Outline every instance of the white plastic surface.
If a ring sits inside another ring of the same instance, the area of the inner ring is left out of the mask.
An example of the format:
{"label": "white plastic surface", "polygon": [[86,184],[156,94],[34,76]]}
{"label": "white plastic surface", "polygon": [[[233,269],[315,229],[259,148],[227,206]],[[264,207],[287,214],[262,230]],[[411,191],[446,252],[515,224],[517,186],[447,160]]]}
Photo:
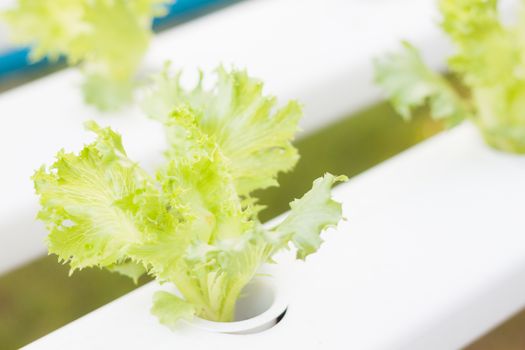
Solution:
{"label": "white plastic surface", "polygon": [[280,323],[266,332],[242,336],[210,333],[186,326],[174,333],[159,324],[149,312],[152,294],[159,286],[149,284],[54,332],[32,344],[28,349],[147,349],[360,349],[448,350],[460,348],[525,305],[525,234],[523,230],[523,200],[525,193],[525,157],[505,154],[487,148],[472,125],[462,125],[454,130],[440,135],[351,180],[335,190],[336,197],[344,203],[344,213],[348,219],[334,231],[326,232],[325,241],[319,252],[309,257],[305,263],[292,261],[288,253],[282,255],[280,268],[287,269],[287,280],[291,286],[288,311]]}
{"label": "white plastic surface", "polygon": [[[162,33],[155,38],[145,61],[146,68],[160,67],[166,59],[172,59],[174,67],[187,68],[198,66],[208,69],[222,63],[248,68],[250,73],[266,81],[267,91],[278,96],[281,102],[294,97],[304,104],[305,116],[302,125],[306,132],[310,132],[376,100],[380,93],[372,84],[371,58],[386,50],[398,47],[400,38],[408,38],[421,46],[433,65],[437,65],[444,55],[445,45],[435,25],[435,5],[433,0],[362,1],[353,0],[248,0]],[[131,158],[150,166],[160,159],[163,148],[163,135],[160,126],[148,120],[135,109],[126,110],[118,115],[99,116],[96,111],[83,105],[78,87],[79,77],[74,70],[65,70],[34,82],[0,94],[0,158],[2,171],[0,177],[0,274],[45,252],[43,241],[46,233],[42,224],[34,220],[38,207],[30,179],[34,169],[44,164],[50,164],[59,148],[74,151],[93,138],[81,127],[84,120],[95,119],[103,125],[111,125],[122,134],[125,146]]]}

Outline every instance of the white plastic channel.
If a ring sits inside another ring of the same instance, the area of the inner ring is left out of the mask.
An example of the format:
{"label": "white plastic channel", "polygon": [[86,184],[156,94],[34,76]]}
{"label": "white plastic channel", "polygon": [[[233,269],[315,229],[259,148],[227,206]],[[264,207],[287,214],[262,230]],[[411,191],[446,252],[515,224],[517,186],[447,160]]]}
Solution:
{"label": "white plastic channel", "polygon": [[[310,132],[377,100],[380,92],[373,86],[371,59],[386,50],[399,47],[399,39],[408,38],[423,48],[424,54],[434,66],[439,64],[446,50],[446,45],[435,25],[435,4],[433,0],[366,1],[350,0],[249,0],[162,33],[154,39],[145,63],[145,67],[159,69],[165,60],[172,59],[174,67],[189,69],[198,66],[209,69],[221,63],[248,68],[250,73],[266,81],[267,91],[279,96],[280,102],[293,97],[304,103],[305,116],[302,125],[306,132]],[[0,177],[0,274],[46,252],[43,240],[46,234],[42,224],[34,220],[38,207],[30,177],[35,169],[44,164],[50,164],[59,148],[74,151],[93,138],[85,132],[82,125],[85,120],[96,119],[101,125],[111,125],[122,134],[125,146],[132,158],[149,167],[159,160],[164,146],[162,130],[159,125],[146,119],[136,108],[130,108],[118,114],[100,116],[96,111],[84,105],[78,88],[79,76],[75,70],[66,70],[0,94],[0,115],[2,122],[0,129],[0,157],[2,171]]]}
{"label": "white plastic channel", "polygon": [[353,179],[335,190],[336,198],[344,203],[344,214],[349,220],[324,235],[325,242],[319,252],[309,257],[305,263],[291,261],[291,253],[283,254],[277,267],[289,275],[282,277],[288,282],[289,306],[286,315],[275,327],[262,333],[246,335],[227,335],[204,331],[188,326],[174,332],[161,325],[149,312],[153,292],[160,287],[151,283],[95,311],[31,344],[28,349],[60,349],[73,346],[77,349],[115,348],[196,349],[368,349],[439,350],[460,348],[525,306],[525,235],[523,231],[523,199],[525,192],[525,157],[505,154],[493,150],[484,145],[477,131],[469,123],[431,139]]}

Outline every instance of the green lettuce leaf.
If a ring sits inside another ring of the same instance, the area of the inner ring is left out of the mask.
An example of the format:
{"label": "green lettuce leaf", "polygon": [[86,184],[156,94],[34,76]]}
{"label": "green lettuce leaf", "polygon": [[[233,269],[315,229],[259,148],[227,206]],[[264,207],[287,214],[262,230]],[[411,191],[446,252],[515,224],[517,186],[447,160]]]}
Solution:
{"label": "green lettuce leaf", "polygon": [[498,1],[470,0],[453,1],[449,0],[441,0],[440,9],[443,15],[442,28],[452,39],[456,47],[456,53],[448,60],[450,69],[457,73],[470,88],[473,102],[476,108],[476,113],[472,119],[479,126],[487,143],[494,147],[508,152],[525,153],[525,115],[522,111],[525,107],[525,77],[524,72],[525,13],[523,2],[518,12],[518,18],[515,24],[503,25],[498,10]]}
{"label": "green lettuce leaf", "polygon": [[[164,15],[166,6],[172,0],[18,0],[16,7],[3,12],[1,16],[11,28],[13,40],[18,44],[31,45],[30,57],[34,62],[47,56],[54,61],[64,55],[71,65],[81,63],[88,79],[84,85],[86,101],[102,110],[115,109],[131,99],[131,91],[134,85],[133,78],[148,46],[151,35],[151,23],[154,16]],[[100,80],[104,81],[112,87],[103,90],[110,95],[103,95],[97,88],[101,87]],[[107,101],[114,97],[115,101]]]}
{"label": "green lettuce leaf", "polygon": [[521,59],[519,55],[521,44],[502,26],[497,8],[498,0],[442,0],[438,3],[443,17],[441,25],[443,29],[451,38],[456,47],[456,52],[449,60],[449,67],[455,72],[462,75],[463,79],[469,84],[482,85],[488,85],[497,84],[502,81],[513,79],[514,69]]}
{"label": "green lettuce leaf", "polygon": [[387,93],[394,108],[404,119],[410,119],[412,110],[428,103],[433,117],[437,119],[443,119],[452,124],[456,123],[470,116],[468,107],[445,79],[439,74],[432,71],[426,66],[417,50],[407,42],[403,42],[403,51],[395,54],[390,54],[375,60],[375,80]]}
{"label": "green lettuce leaf", "polygon": [[[168,137],[167,160],[153,178],[127,157],[120,136],[108,128],[102,128],[91,122],[86,126],[98,135],[96,141],[88,145],[78,154],[59,153],[57,162],[49,169],[42,167],[33,177],[42,208],[39,215],[50,231],[48,239],[49,251],[70,264],[72,270],[93,266],[103,267],[130,277],[136,281],[144,273],[176,286],[180,296],[161,291],[155,295],[152,311],[162,323],[174,328],[181,319],[188,319],[195,315],[214,321],[233,321],[235,313],[235,305],[244,288],[253,278],[262,264],[272,262],[272,255],[293,243],[297,248],[297,257],[303,259],[320,248],[322,231],[341,220],[341,204],[331,200],[330,193],[333,184],[346,178],[328,174],[314,182],[312,189],[301,198],[291,203],[291,212],[281,224],[273,228],[265,228],[258,219],[259,206],[249,192],[275,182],[276,174],[297,162],[297,154],[290,142],[297,124],[298,110],[294,103],[272,113],[275,99],[262,96],[262,85],[242,72],[226,73],[220,70],[217,89],[188,93],[187,101],[170,107],[162,118]],[[257,169],[263,175],[250,178]],[[199,105],[193,101],[203,99]],[[209,98],[210,106],[203,102]]]}
{"label": "green lettuce leaf", "polygon": [[247,265],[244,259],[242,265],[233,256],[240,253],[241,248],[238,244],[233,250],[233,242],[242,241],[254,223],[250,220],[254,217],[242,207],[242,202],[235,189],[235,185],[224,160],[216,145],[197,127],[194,115],[188,108],[178,108],[172,113],[168,122],[170,131],[178,135],[180,153],[174,154],[168,164],[158,172],[157,179],[162,189],[163,196],[169,199],[170,207],[177,207],[182,219],[173,231],[158,231],[156,235],[147,242],[130,250],[129,254],[136,260],[141,261],[150,267],[150,272],[160,280],[175,283],[187,302],[198,308],[200,316],[216,320],[231,320],[236,300],[241,290],[249,281],[262,261],[257,256],[256,263]]}
{"label": "green lettuce leaf", "polygon": [[109,271],[118,273],[124,276],[131,278],[136,285],[140,277],[147,272],[146,268],[141,264],[130,260],[112,265],[106,267]]}
{"label": "green lettuce leaf", "polygon": [[135,84],[131,78],[119,79],[108,78],[105,76],[97,73],[95,74],[86,73],[82,86],[83,94],[85,103],[96,106],[99,110],[106,111],[116,110],[117,109],[131,100],[133,96],[133,91]]}
{"label": "green lettuce leaf", "polygon": [[316,179],[311,190],[304,194],[302,198],[297,199],[290,203],[291,210],[283,222],[273,229],[268,235],[269,239],[276,247],[281,248],[290,241],[297,247],[297,258],[304,260],[308,255],[317,251],[322,243],[320,233],[326,229],[335,226],[342,218],[342,205],[331,198],[331,188],[337,182],[348,180],[345,176],[337,176],[327,173],[321,178]]}
{"label": "green lettuce leaf", "polygon": [[445,33],[449,35],[455,47],[455,52],[448,60],[448,67],[470,91],[469,97],[458,97],[452,88],[437,74],[426,68],[416,50],[405,42],[403,53],[390,55],[376,61],[376,81],[388,94],[395,108],[403,117],[408,118],[412,108],[429,103],[433,118],[444,119],[452,125],[465,118],[469,118],[479,127],[486,142],[494,148],[508,152],[525,153],[525,73],[524,61],[525,53],[525,11],[523,3],[518,11],[519,15],[515,23],[506,24],[501,21],[497,0],[439,0],[439,7],[442,17],[441,26]]}
{"label": "green lettuce leaf", "polygon": [[180,320],[191,320],[197,312],[196,308],[189,303],[171,293],[163,291],[157,291],[153,297],[153,305],[151,311],[159,320],[163,324],[167,326],[171,329],[176,329]]}
{"label": "green lettuce leaf", "polygon": [[88,127],[98,135],[98,140],[87,146],[77,155],[61,151],[57,156],[57,160],[49,170],[43,167],[36,171],[33,177],[36,192],[40,197],[41,210],[37,216],[45,222],[50,232],[47,240],[49,252],[57,255],[61,260],[69,262],[72,270],[93,266],[110,266],[125,260],[128,248],[144,240],[146,233],[140,212],[132,212],[118,203],[123,200],[135,200],[155,191],[151,184],[151,179],[126,157],[119,135],[108,129],[99,128],[95,123],[89,123]]}
{"label": "green lettuce leaf", "polygon": [[[180,72],[170,76],[169,65],[163,73],[155,78],[154,86],[144,99],[143,108],[150,117],[168,123],[171,112],[177,107],[186,106],[192,109],[195,115],[197,126],[216,143],[227,160],[239,194],[246,195],[255,190],[277,185],[276,177],[279,172],[289,171],[298,161],[298,153],[291,143],[297,130],[297,125],[302,113],[299,104],[293,100],[277,110],[275,97],[263,95],[263,83],[249,77],[245,71],[233,70],[229,73],[222,67],[217,68],[216,73],[217,82],[214,87],[208,90],[204,88],[202,73],[197,86],[186,90],[180,83]],[[171,153],[180,154],[178,140],[168,131],[171,146],[176,149]]]}

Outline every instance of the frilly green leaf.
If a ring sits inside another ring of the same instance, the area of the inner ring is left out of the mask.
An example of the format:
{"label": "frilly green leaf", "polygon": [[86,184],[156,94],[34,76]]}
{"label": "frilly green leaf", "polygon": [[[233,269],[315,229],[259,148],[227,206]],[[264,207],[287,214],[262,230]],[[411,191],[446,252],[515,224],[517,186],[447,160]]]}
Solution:
{"label": "frilly green leaf", "polygon": [[[276,108],[276,99],[272,96],[264,96],[262,82],[248,76],[246,72],[234,69],[229,72],[222,67],[215,70],[217,80],[213,88],[208,90],[204,86],[202,72],[197,86],[189,89],[184,88],[180,81],[181,73],[170,74],[168,64],[163,73],[154,78],[154,86],[144,98],[143,108],[150,117],[168,123],[172,112],[183,105],[191,108],[195,115],[196,126],[216,144],[227,160],[239,194],[246,195],[255,190],[277,185],[276,177],[279,172],[289,171],[296,163],[299,157],[297,151],[291,143],[297,130],[297,125],[302,113],[300,105],[296,101],[291,101],[281,108]],[[171,145],[177,147],[178,141],[168,130],[168,135]]]}
{"label": "frilly green leaf", "polygon": [[322,231],[337,224],[342,218],[342,205],[331,198],[331,189],[335,183],[347,180],[346,176],[337,176],[327,173],[322,177],[315,180],[311,190],[304,194],[302,198],[297,199],[290,203],[291,210],[283,222],[266,235],[276,248],[280,248],[286,245],[290,240],[297,247],[297,258],[302,259],[318,250],[322,242],[320,235]]}
{"label": "frilly green leaf", "polygon": [[173,330],[177,329],[178,324],[182,320],[191,320],[197,312],[196,308],[191,304],[171,293],[163,291],[157,291],[153,297],[153,305],[151,311],[159,320],[163,324]]}
{"label": "frilly green leaf", "polygon": [[440,0],[439,5],[442,16],[441,27],[451,37],[456,48],[456,52],[449,60],[449,67],[463,77],[468,84],[485,85],[490,85],[514,78],[516,64],[521,64],[519,53],[521,49],[520,41],[512,32],[503,28],[497,8],[498,0]]}
{"label": "frilly green leaf", "polygon": [[98,134],[98,140],[87,146],[77,155],[61,151],[57,156],[57,160],[49,170],[43,167],[36,171],[33,177],[36,192],[40,197],[41,210],[37,216],[45,222],[50,232],[47,240],[49,252],[57,255],[61,260],[70,262],[72,271],[91,266],[109,266],[123,261],[129,248],[145,239],[147,230],[140,212],[134,212],[119,206],[118,202],[126,198],[137,200],[151,192],[155,192],[151,184],[151,179],[127,158],[122,147],[120,136],[109,129],[101,129],[94,123],[89,123],[88,127]]}
{"label": "frilly green leaf", "polygon": [[451,38],[456,50],[448,60],[448,67],[470,91],[467,97],[458,97],[443,78],[425,67],[416,50],[405,42],[403,53],[388,56],[376,61],[376,81],[388,94],[395,108],[403,117],[409,118],[411,108],[420,106],[428,102],[433,118],[444,119],[451,125],[468,117],[479,127],[486,142],[493,147],[508,152],[525,153],[525,115],[523,111],[525,107],[525,69],[523,57],[525,57],[525,8],[523,3],[519,3],[517,20],[513,23],[504,24],[498,12],[498,0],[439,0],[439,8],[442,15],[441,27]]}
{"label": "frilly green leaf", "polygon": [[430,70],[424,63],[416,48],[407,42],[403,42],[403,51],[395,54],[390,54],[375,60],[375,80],[387,93],[394,108],[404,119],[410,119],[412,110],[428,103],[430,107],[432,116],[437,119],[444,119],[450,124],[454,124],[470,116],[467,105],[442,76]]}
{"label": "frilly green leaf", "polygon": [[[18,0],[17,5],[1,14],[11,30],[13,40],[18,44],[31,45],[30,58],[35,61],[47,56],[53,60],[65,55],[70,65],[81,63],[87,77],[84,87],[86,101],[102,110],[115,109],[131,99],[134,76],[146,50],[151,36],[151,23],[154,16],[164,15],[165,7],[172,0]],[[102,88],[103,93],[96,88]]]}
{"label": "frilly green leaf", "polygon": [[[219,68],[218,86],[210,91],[198,88],[186,93],[185,101],[163,110],[168,104],[153,103],[157,111],[164,110],[162,118],[168,137],[167,161],[152,178],[126,155],[120,135],[89,121],[85,126],[97,134],[97,140],[86,146],[78,155],[59,153],[57,162],[50,169],[42,168],[34,176],[35,186],[42,208],[39,216],[49,227],[49,251],[70,264],[72,270],[93,266],[105,267],[137,280],[143,272],[153,276],[160,282],[174,283],[180,293],[181,298],[162,291],[156,294],[152,311],[166,325],[174,328],[179,320],[197,315],[213,321],[233,321],[236,302],[241,292],[254,276],[262,263],[272,262],[272,256],[291,242],[298,247],[298,257],[302,259],[319,248],[321,231],[341,220],[341,205],[330,198],[330,190],[335,183],[346,179],[328,174],[314,182],[313,189],[291,204],[292,209],[287,219],[274,229],[264,228],[257,216],[260,206],[250,192],[274,182],[277,174],[296,163],[297,153],[291,142],[300,111],[295,103],[274,112],[274,99],[262,95],[262,84],[239,71],[227,73]],[[154,100],[162,96],[172,97],[168,94],[152,95]]]}
{"label": "frilly green leaf", "polygon": [[124,276],[131,278],[136,285],[140,277],[147,272],[146,268],[141,264],[130,260],[124,262],[112,265],[107,267],[109,271],[118,273]]}

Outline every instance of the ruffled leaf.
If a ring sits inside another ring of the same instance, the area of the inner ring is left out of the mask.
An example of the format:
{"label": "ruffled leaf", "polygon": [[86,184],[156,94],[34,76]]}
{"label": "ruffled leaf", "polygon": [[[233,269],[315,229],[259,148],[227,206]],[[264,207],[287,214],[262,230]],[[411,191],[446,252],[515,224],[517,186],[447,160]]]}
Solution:
{"label": "ruffled leaf", "polygon": [[444,119],[452,125],[470,116],[467,106],[460,97],[442,76],[432,71],[425,65],[416,49],[408,43],[404,42],[402,52],[387,55],[375,61],[375,80],[386,92],[392,104],[398,113],[405,119],[410,119],[412,110],[428,103],[430,107],[432,116],[437,119]]}
{"label": "ruffled leaf", "polygon": [[[194,111],[198,128],[215,142],[224,156],[228,159],[230,170],[235,182],[239,195],[246,195],[255,190],[277,185],[276,178],[278,173],[289,171],[298,161],[298,153],[291,143],[297,130],[297,125],[302,113],[299,104],[293,100],[280,109],[276,109],[276,98],[263,95],[263,83],[248,76],[245,71],[233,70],[229,72],[220,67],[216,70],[217,82],[211,90],[204,89],[202,75],[197,85],[191,89],[185,89],[180,82],[180,72],[171,77],[167,68],[163,73],[155,78],[155,86],[144,99],[143,106],[147,114],[152,118],[167,122],[172,111],[179,106],[188,106]],[[177,140],[170,143],[177,148]]]}
{"label": "ruffled leaf", "polygon": [[135,84],[130,77],[119,79],[109,78],[100,74],[91,74],[87,73],[85,77],[82,87],[85,103],[96,106],[99,109],[105,111],[115,110],[126,103],[131,101]]}
{"label": "ruffled leaf", "polygon": [[130,260],[124,262],[112,265],[106,268],[110,271],[115,272],[127,277],[131,278],[136,285],[140,277],[147,272],[146,268],[141,264]]}
{"label": "ruffled leaf", "polygon": [[290,203],[291,211],[281,224],[280,224],[267,234],[269,240],[277,250],[287,245],[290,240],[297,247],[297,258],[304,259],[310,254],[318,250],[322,242],[320,235],[323,230],[336,225],[342,218],[342,205],[331,198],[331,189],[334,184],[341,181],[346,181],[346,176],[335,176],[327,173],[321,178],[316,179],[311,190],[304,194],[302,198],[297,199]]}
{"label": "ruffled leaf", "polygon": [[[262,84],[248,78],[244,72],[227,73],[219,71],[219,85],[216,90],[188,93],[194,103],[182,103],[171,108],[163,118],[170,146],[166,153],[168,160],[153,179],[127,158],[119,135],[94,123],[87,125],[100,136],[79,154],[59,154],[59,160],[50,170],[42,169],[35,175],[35,186],[41,198],[42,210],[40,216],[49,226],[49,250],[70,263],[72,269],[90,266],[102,266],[136,279],[145,271],[161,282],[170,282],[176,285],[182,298],[163,292],[156,294],[152,311],[165,324],[174,327],[179,320],[196,315],[210,320],[233,321],[236,302],[241,292],[254,276],[261,264],[271,261],[272,255],[291,241],[298,247],[298,257],[303,258],[317,249],[320,244],[319,234],[327,227],[336,223],[341,218],[340,205],[330,199],[330,190],[333,184],[344,179],[330,175],[316,181],[312,190],[301,199],[293,202],[290,216],[280,225],[270,232],[257,219],[259,207],[249,193],[251,189],[260,188],[275,180],[276,173],[296,162],[296,152],[290,143],[296,124],[297,110],[293,104],[273,113],[273,99],[261,95]],[[210,99],[212,105],[207,105],[203,99]]]}
{"label": "ruffled leaf", "polygon": [[108,128],[103,129],[94,123],[89,123],[88,127],[98,135],[97,140],[83,149],[78,155],[61,151],[57,156],[57,160],[49,170],[43,167],[37,171],[33,177],[36,192],[40,197],[41,208],[38,217],[45,222],[50,232],[47,240],[49,252],[58,255],[61,260],[69,261],[72,270],[93,266],[111,266],[124,260],[130,247],[143,241],[147,233],[146,220],[140,211],[134,212],[120,205],[121,200],[137,201],[154,191],[151,185],[151,179],[132,162],[128,159],[123,149],[120,136]]}
{"label": "ruffled leaf", "polygon": [[449,60],[449,67],[454,71],[462,75],[467,83],[479,85],[489,85],[496,84],[516,78],[515,67],[523,62],[519,53],[523,51],[520,38],[516,37],[512,30],[505,29],[501,22],[497,7],[498,0],[440,0],[439,5],[442,16],[441,27],[452,39],[456,47],[456,52]]}
{"label": "ruffled leaf", "polygon": [[448,66],[470,91],[469,97],[463,98],[457,96],[441,77],[426,68],[416,50],[406,43],[404,53],[388,56],[376,62],[376,81],[385,89],[397,111],[407,119],[410,114],[410,109],[429,103],[433,117],[443,118],[451,125],[463,119],[471,118],[481,130],[485,141],[493,147],[508,152],[525,153],[525,115],[523,111],[525,107],[525,76],[524,71],[525,9],[523,3],[519,4],[517,20],[513,23],[504,24],[498,11],[498,0],[439,0],[439,8],[442,15],[441,27],[449,36],[455,47],[455,52],[448,60]]}
{"label": "ruffled leaf", "polygon": [[[111,87],[103,89],[111,95],[105,95],[95,90],[96,82],[92,78],[85,83],[86,101],[103,110],[113,109],[132,98],[127,91],[133,88],[132,80],[147,48],[151,35],[151,24],[153,17],[165,14],[165,5],[171,2],[170,0],[136,0],[132,1],[116,0],[18,0],[17,6],[2,13],[2,17],[11,28],[13,38],[18,44],[31,45],[31,59],[36,61],[47,56],[53,60],[65,55],[70,64],[82,63],[82,67],[88,76],[102,77]],[[107,100],[115,97],[114,101]]]}
{"label": "ruffled leaf", "polygon": [[175,331],[181,320],[191,320],[197,312],[196,308],[191,304],[178,297],[171,293],[163,291],[157,291],[153,297],[153,305],[151,311],[159,320],[163,324]]}

